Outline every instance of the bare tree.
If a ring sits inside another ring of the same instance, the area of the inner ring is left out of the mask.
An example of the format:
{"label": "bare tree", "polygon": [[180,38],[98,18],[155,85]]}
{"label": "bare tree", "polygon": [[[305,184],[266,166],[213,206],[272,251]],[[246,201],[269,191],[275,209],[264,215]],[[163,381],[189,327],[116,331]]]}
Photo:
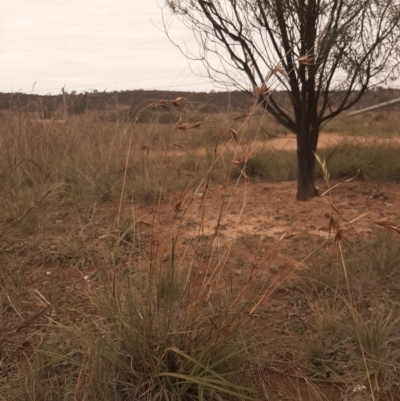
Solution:
{"label": "bare tree", "polygon": [[[258,101],[277,121],[297,136],[298,181],[297,199],[306,200],[318,194],[315,184],[315,155],[320,129],[329,121],[358,102],[367,89],[388,79],[396,79],[399,67],[400,11],[400,0],[169,0],[166,6],[193,31],[199,45],[199,55],[184,54],[188,57],[200,60],[205,64],[209,77],[216,82],[232,85],[236,88],[253,92],[249,87],[256,88],[255,95]],[[286,91],[290,99],[287,105],[283,100],[282,91]],[[273,75],[275,88],[270,87]]]}

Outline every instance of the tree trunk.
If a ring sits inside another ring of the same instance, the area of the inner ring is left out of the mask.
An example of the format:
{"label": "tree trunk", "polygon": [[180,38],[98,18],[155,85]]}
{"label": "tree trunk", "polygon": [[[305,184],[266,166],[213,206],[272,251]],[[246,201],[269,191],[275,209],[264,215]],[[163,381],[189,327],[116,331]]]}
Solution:
{"label": "tree trunk", "polygon": [[314,152],[316,152],[318,137],[318,131],[314,131],[305,136],[304,132],[297,134],[297,150],[298,172],[297,200],[304,201],[308,200],[313,197],[318,196],[319,192],[315,186],[315,165],[316,161]]}
{"label": "tree trunk", "polygon": [[297,200],[305,201],[320,194],[315,186],[315,178],[314,174],[315,166],[315,158],[314,154],[310,155],[302,155],[298,154],[298,173]]}

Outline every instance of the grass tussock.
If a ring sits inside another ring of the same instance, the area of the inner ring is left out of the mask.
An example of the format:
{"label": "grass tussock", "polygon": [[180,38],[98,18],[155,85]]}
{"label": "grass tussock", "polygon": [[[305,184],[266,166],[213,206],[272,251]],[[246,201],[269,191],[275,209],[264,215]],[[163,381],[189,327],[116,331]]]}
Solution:
{"label": "grass tussock", "polygon": [[398,110],[385,107],[379,110],[372,111],[354,116],[342,115],[329,122],[323,129],[325,132],[342,133],[351,136],[388,138],[393,137],[397,137],[400,135],[399,124],[400,114]]}
{"label": "grass tussock", "polygon": [[328,160],[327,164],[332,178],[341,178],[354,176],[360,168],[364,177],[373,181],[383,182],[387,181],[400,182],[400,167],[397,161],[400,150],[400,145],[396,144],[380,144],[378,143],[364,144],[349,142],[345,142],[336,148],[327,148],[318,153],[324,158]]}
{"label": "grass tussock", "polygon": [[[151,262],[148,267],[135,264],[135,269],[128,273],[121,270],[122,260],[111,273],[111,281],[104,277],[102,288],[89,293],[92,313],[87,312],[76,319],[82,312],[76,305],[67,307],[59,303],[54,310],[59,316],[40,326],[39,332],[32,333],[34,350],[26,350],[26,356],[13,366],[18,371],[3,389],[8,399],[29,400],[63,400],[76,399],[99,400],[212,400],[259,400],[261,390],[254,386],[248,360],[263,345],[268,347],[269,340],[260,340],[245,328],[252,321],[248,314],[248,305],[255,302],[259,296],[269,288],[268,279],[257,283],[256,287],[247,286],[238,291],[232,287],[232,281],[226,281],[230,266],[218,264],[218,258],[210,267],[212,273],[203,285],[197,285],[196,275],[184,262],[176,260],[173,247],[169,266]],[[75,316],[75,323],[71,323],[71,316]],[[134,272],[142,268],[144,272]],[[218,291],[218,296],[212,295]]]}
{"label": "grass tussock", "polygon": [[397,399],[400,389],[400,383],[398,379],[398,369],[400,361],[400,321],[399,274],[398,265],[400,258],[399,238],[391,234],[376,233],[371,240],[356,241],[335,254],[327,250],[318,252],[310,261],[309,267],[301,272],[299,287],[304,297],[303,309],[299,318],[304,347],[301,352],[310,376],[322,380],[334,380],[347,385],[346,391],[350,393],[357,387],[374,399],[385,400]]}
{"label": "grass tussock", "polygon": [[[400,167],[398,163],[398,156],[400,153],[400,145],[375,143],[366,144],[354,142],[345,141],[335,147],[322,148],[317,152],[318,156],[321,160],[325,159],[329,170],[330,177],[334,179],[350,178],[357,174],[357,170],[361,170],[362,176],[367,179],[374,181],[387,182],[400,182]],[[246,168],[247,174],[251,177],[267,180],[283,180],[296,179],[297,175],[297,167],[296,152],[292,151],[279,151],[272,149],[269,149],[260,151],[248,160]],[[323,177],[322,169],[317,169],[317,175]]]}

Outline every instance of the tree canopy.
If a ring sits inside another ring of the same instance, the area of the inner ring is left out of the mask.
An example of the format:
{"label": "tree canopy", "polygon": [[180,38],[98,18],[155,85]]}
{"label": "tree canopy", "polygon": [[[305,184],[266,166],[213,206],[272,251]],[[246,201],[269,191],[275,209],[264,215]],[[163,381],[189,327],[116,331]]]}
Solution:
{"label": "tree canopy", "polygon": [[[197,55],[186,53],[187,57],[204,62],[211,80],[251,92],[263,106],[277,121],[295,134],[297,138],[298,172],[298,199],[307,199],[318,194],[314,184],[315,156],[319,133],[324,124],[358,102],[367,89],[388,79],[397,79],[399,69],[400,9],[400,0],[174,0],[166,2],[170,10],[179,17],[194,34],[199,46]],[[289,105],[282,101],[282,96],[276,96],[276,90],[286,90],[290,99]]]}

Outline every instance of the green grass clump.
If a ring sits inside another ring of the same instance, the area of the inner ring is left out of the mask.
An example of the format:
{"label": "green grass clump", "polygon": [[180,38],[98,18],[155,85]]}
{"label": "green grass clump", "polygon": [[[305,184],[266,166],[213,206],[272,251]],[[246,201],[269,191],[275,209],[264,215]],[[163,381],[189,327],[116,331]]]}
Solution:
{"label": "green grass clump", "polygon": [[293,179],[297,176],[297,164],[295,152],[287,151],[278,151],[271,149],[264,150],[257,153],[247,162],[246,171],[248,176],[261,179],[270,180],[277,180],[275,181]]}
{"label": "green grass clump", "polygon": [[110,288],[106,285],[93,299],[96,315],[86,314],[78,325],[61,323],[44,325],[41,330],[43,334],[47,332],[47,341],[38,346],[26,365],[17,365],[21,375],[12,381],[12,386],[4,388],[9,397],[20,400],[69,400],[78,399],[111,401],[140,400],[182,401],[187,400],[259,400],[260,392],[254,385],[247,371],[252,355],[256,354],[260,342],[249,332],[245,333],[245,322],[250,319],[244,315],[243,302],[236,298],[236,308],[231,298],[223,295],[229,291],[222,291],[217,298],[208,299],[216,281],[211,282],[203,289],[191,287],[189,271],[175,271],[174,255],[166,272],[153,265],[142,289],[133,277],[115,278]]}
{"label": "green grass clump", "polygon": [[328,123],[322,130],[328,132],[340,133],[351,136],[387,138],[394,137],[398,137],[400,133],[398,121],[400,115],[398,110],[385,107],[379,110],[372,111],[354,116],[349,116],[345,114],[339,116]]}
{"label": "green grass clump", "polygon": [[[319,149],[317,152],[319,159],[326,159],[330,177],[335,179],[348,178],[355,176],[360,168],[363,177],[375,181],[389,181],[396,182],[400,181],[400,167],[398,161],[398,156],[400,153],[400,146],[395,144],[391,145],[387,144],[367,144],[348,142],[345,141],[337,146]],[[246,171],[249,176],[254,178],[280,181],[278,180],[296,179],[297,175],[297,165],[296,152],[292,151],[278,151],[271,149],[266,149],[259,152],[249,159]],[[317,166],[317,176],[322,177],[322,170]]]}
{"label": "green grass clump", "polygon": [[400,146],[395,144],[377,144],[379,143],[364,144],[349,142],[345,142],[334,148],[328,148],[318,151],[319,155],[328,159],[328,167],[331,178],[341,178],[354,176],[357,172],[359,168],[365,178],[376,181],[389,181],[396,182],[400,181],[400,167],[398,161],[398,156],[400,153]]}
{"label": "green grass clump", "polygon": [[351,244],[343,250],[343,260],[338,250],[337,258],[331,251],[320,251],[310,260],[309,267],[301,273],[301,281],[299,285],[307,301],[306,313],[302,317],[304,345],[303,352],[308,362],[307,367],[309,376],[318,379],[339,381],[347,384],[347,390],[358,384],[367,392],[374,395],[374,400],[393,400],[400,390],[400,383],[397,372],[400,366],[400,303],[399,282],[400,242],[398,237],[376,233],[371,240],[361,240]]}

